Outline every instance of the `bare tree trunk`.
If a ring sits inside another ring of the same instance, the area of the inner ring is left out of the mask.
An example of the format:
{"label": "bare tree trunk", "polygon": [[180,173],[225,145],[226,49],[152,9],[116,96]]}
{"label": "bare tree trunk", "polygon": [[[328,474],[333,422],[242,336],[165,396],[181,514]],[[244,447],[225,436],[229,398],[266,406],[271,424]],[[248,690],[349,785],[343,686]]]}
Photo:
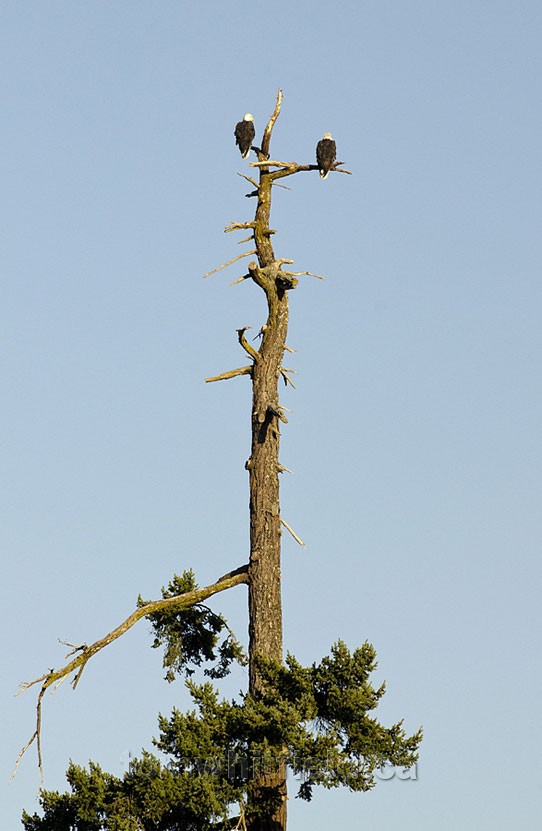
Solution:
{"label": "bare tree trunk", "polygon": [[[250,499],[249,622],[249,691],[257,697],[261,688],[256,660],[258,655],[282,661],[281,546],[281,533],[279,491],[279,468],[280,421],[285,419],[280,409],[278,388],[288,327],[288,286],[275,259],[270,238],[270,215],[272,180],[268,169],[261,167],[254,231],[258,261],[249,263],[249,272],[252,278],[265,292],[268,305],[268,318],[263,330],[261,346],[254,359],[252,378],[253,391],[252,408],[252,435],[251,456],[248,462]],[[256,816],[252,818],[249,804],[249,831],[283,831],[286,827],[286,765],[279,761],[276,767],[268,764],[269,760],[260,760],[261,766],[253,781],[252,800],[256,804],[272,791],[279,797],[279,804],[274,814],[264,818]],[[268,152],[272,128],[280,108],[280,95],[276,109],[266,129],[259,158],[264,161]],[[273,753],[278,759],[283,748],[277,747]]]}
{"label": "bare tree trunk", "polygon": [[[249,262],[248,273],[235,282],[250,277],[265,292],[268,309],[267,321],[261,331],[262,340],[258,351],[244,337],[245,329],[238,330],[239,341],[254,363],[207,379],[214,382],[250,373],[253,388],[251,455],[246,465],[249,472],[250,506],[250,558],[248,568],[249,600],[249,693],[256,698],[262,693],[262,681],[258,667],[258,657],[282,661],[281,548],[281,523],[279,492],[279,472],[283,469],[279,463],[280,422],[287,422],[279,402],[278,389],[279,379],[290,380],[282,364],[288,328],[288,291],[297,286],[296,276],[312,272],[288,272],[281,267],[292,260],[276,259],[271,241],[274,232],[270,227],[272,189],[278,180],[303,171],[318,171],[318,165],[271,160],[269,153],[272,132],[281,109],[282,93],[279,89],[275,108],[265,128],[260,149],[253,147],[259,160],[251,165],[259,170],[259,182],[245,176],[256,188],[249,196],[258,198],[253,222],[232,222],[225,231],[249,229],[256,248],[223,264],[206,275],[210,275],[244,257],[255,253],[258,261]],[[256,773],[249,784],[246,817],[248,831],[285,831],[287,790],[283,747],[269,748],[274,758],[267,760],[251,759]],[[344,173],[351,173],[339,168],[342,162],[334,162],[331,169]],[[274,807],[269,810],[269,797],[275,795]]]}
{"label": "bare tree trunk", "polygon": [[276,659],[282,660],[282,626],[280,562],[281,546],[279,487],[279,444],[280,440],[277,377],[280,373],[283,347],[288,321],[287,296],[285,292],[281,300],[277,299],[274,320],[269,317],[263,343],[253,370],[252,441],[251,457],[248,463],[250,494],[249,634],[250,676],[250,691],[258,691],[258,674],[254,659],[257,654]]}

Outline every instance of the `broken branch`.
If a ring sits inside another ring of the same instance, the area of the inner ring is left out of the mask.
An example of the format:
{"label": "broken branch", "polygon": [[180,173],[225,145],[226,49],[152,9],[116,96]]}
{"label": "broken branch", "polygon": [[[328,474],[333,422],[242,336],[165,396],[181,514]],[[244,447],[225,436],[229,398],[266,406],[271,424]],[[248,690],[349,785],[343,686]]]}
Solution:
{"label": "broken branch", "polygon": [[209,383],[223,380],[227,380],[234,377],[242,375],[252,375],[252,365],[235,369],[221,374],[216,376],[204,378],[204,382]]}
{"label": "broken branch", "polygon": [[246,180],[251,184],[258,190],[259,186],[257,182],[253,179],[246,175],[239,172],[238,172],[237,176],[238,175]]}
{"label": "broken branch", "polygon": [[[300,546],[305,547],[305,544],[301,539],[293,530],[289,524],[284,520],[281,518],[280,522],[289,532]],[[285,467],[284,470],[286,470]]]}
{"label": "broken branch", "polygon": [[229,288],[244,281],[245,280],[250,278],[250,274],[245,274],[229,284]]}
{"label": "broken branch", "polygon": [[288,383],[295,389],[296,387],[294,383],[291,378],[287,375],[287,372],[291,372],[293,370],[287,370],[283,368],[280,371],[282,377],[286,386],[288,385]]}
{"label": "broken branch", "polygon": [[283,94],[281,89],[279,89],[277,95],[274,111],[269,120],[264,131],[261,149],[262,155],[269,157],[269,149],[272,131],[279,115],[283,98]]}
{"label": "broken branch", "polygon": [[203,279],[214,274],[237,261],[245,257],[252,255],[256,253],[256,249],[251,250],[241,254],[222,264],[218,267],[210,271],[203,275]]}
{"label": "broken branch", "polygon": [[325,277],[308,271],[301,271],[299,272],[289,272],[287,273],[291,276],[299,276],[306,275],[314,277],[320,280],[325,280]]}
{"label": "broken branch", "polygon": [[228,233],[237,230],[241,230],[245,229],[254,228],[255,224],[254,222],[232,222],[224,229],[224,233]]}

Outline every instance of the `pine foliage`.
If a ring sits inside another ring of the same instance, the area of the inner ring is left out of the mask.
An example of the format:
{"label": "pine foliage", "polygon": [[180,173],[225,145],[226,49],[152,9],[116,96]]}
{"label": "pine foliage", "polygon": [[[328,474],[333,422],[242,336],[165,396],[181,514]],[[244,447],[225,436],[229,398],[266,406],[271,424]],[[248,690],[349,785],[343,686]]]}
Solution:
{"label": "pine foliage", "polygon": [[[375,785],[375,774],[387,764],[409,768],[416,762],[421,730],[408,738],[400,722],[387,729],[372,716],[385,690],[384,684],[373,688],[369,677],[376,667],[375,649],[368,642],[352,652],[340,640],[321,661],[305,668],[289,653],[284,665],[273,661],[260,661],[260,673],[265,682],[263,693],[257,699],[246,693],[231,701],[223,699],[210,681],[196,683],[191,676],[197,666],[215,661],[218,636],[225,627],[207,617],[207,611],[194,608],[153,622],[160,645],[164,647],[164,662],[169,674],[182,672],[194,706],[185,713],[175,709],[169,717],[159,716],[159,736],[153,743],[161,758],[145,751],[139,759],[134,759],[122,779],[107,773],[92,761],[86,769],[71,762],[67,775],[71,793],[41,792],[43,816],[23,814],[25,831],[153,831],[204,831],[234,827],[249,801],[251,782],[257,772],[272,771],[284,759],[297,785],[297,797],[309,801],[317,784],[329,788],[344,786],[353,791],[367,791]],[[194,578],[191,572],[173,580],[167,591],[177,591]],[[270,792],[257,809],[265,816],[278,796]],[[280,760],[275,748],[282,747]]]}

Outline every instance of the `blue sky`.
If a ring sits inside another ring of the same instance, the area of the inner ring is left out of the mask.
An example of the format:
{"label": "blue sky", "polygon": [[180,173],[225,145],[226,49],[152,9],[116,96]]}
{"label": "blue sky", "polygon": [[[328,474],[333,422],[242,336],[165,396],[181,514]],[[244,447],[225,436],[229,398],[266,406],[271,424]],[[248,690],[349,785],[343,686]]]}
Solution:
{"label": "blue sky", "polygon": [[[542,670],[540,666],[542,287],[540,110],[542,9],[538,2],[439,0],[317,3],[58,2],[26,3],[5,1],[0,9],[2,130],[0,159],[3,201],[0,307],[2,406],[1,546],[5,573],[0,788],[4,827],[18,828],[21,809],[34,810],[39,778],[32,751],[23,761],[15,780],[7,784],[17,753],[34,729],[35,694],[13,697],[19,683],[62,663],[66,650],[57,640],[91,642],[131,612],[138,594],[156,598],[173,573],[193,566],[202,585],[246,561],[250,392],[247,378],[206,386],[201,379],[245,363],[234,329],[264,322],[263,298],[249,282],[227,288],[244,270],[238,265],[202,281],[201,275],[244,250],[223,228],[232,220],[249,220],[254,207],[238,174],[249,170],[233,144],[233,124],[248,110],[261,131],[281,86],[285,97],[273,142],[274,157],[312,163],[317,138],[330,129],[353,176],[299,174],[274,194],[275,253],[328,279],[303,278],[291,298],[290,336],[297,389],[284,391],[283,403],[294,411],[282,435],[282,462],[295,473],[282,481],[282,515],[307,543],[306,550],[284,537],[285,646],[304,662],[318,660],[340,636],[352,647],[371,640],[380,658],[375,682],[388,681],[379,717],[426,730],[416,781],[382,781],[370,795],[319,792],[311,805],[290,803],[290,828],[462,829],[536,827],[539,811]],[[75,694],[66,683],[44,704],[43,747],[47,788],[62,789],[68,759],[84,764],[91,758],[118,775],[157,731],[155,715],[187,700],[181,684],[166,685],[145,622],[89,664]],[[246,595],[242,586],[215,600],[240,635],[246,631]],[[233,692],[247,682],[241,669],[230,682]]]}

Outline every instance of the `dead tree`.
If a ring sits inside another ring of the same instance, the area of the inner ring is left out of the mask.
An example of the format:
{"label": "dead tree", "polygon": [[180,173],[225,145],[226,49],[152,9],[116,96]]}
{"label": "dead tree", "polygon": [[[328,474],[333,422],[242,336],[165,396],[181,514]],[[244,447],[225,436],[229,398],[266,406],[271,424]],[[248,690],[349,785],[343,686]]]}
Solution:
{"label": "dead tree", "polygon": [[[251,279],[264,293],[267,301],[268,317],[261,331],[261,345],[256,351],[245,339],[244,329],[237,330],[240,343],[251,360],[251,365],[208,380],[213,381],[229,378],[239,374],[249,374],[252,382],[252,431],[251,454],[246,464],[249,475],[250,507],[250,555],[248,571],[249,609],[249,688],[252,695],[259,696],[258,656],[282,661],[281,548],[281,525],[291,530],[281,518],[279,494],[279,476],[284,469],[279,460],[280,424],[288,422],[278,396],[279,381],[290,382],[287,369],[283,366],[289,320],[288,295],[297,286],[299,274],[283,269],[291,260],[276,257],[273,249],[270,219],[273,187],[278,180],[302,171],[317,170],[317,166],[268,160],[273,127],[281,110],[282,94],[279,90],[274,111],[267,124],[260,147],[255,149],[259,160],[252,165],[259,170],[259,178],[251,195],[256,197],[257,203],[254,220],[248,223],[232,223],[225,231],[250,229],[250,240],[254,241],[257,260],[249,263],[248,272],[242,279]],[[275,789],[281,794],[280,804],[265,829],[277,831],[286,827],[286,766],[280,761],[281,747],[274,749],[278,760],[276,769],[263,773],[255,780],[253,798],[257,800],[260,790]],[[264,830],[261,820],[256,828]]]}
{"label": "dead tree", "polygon": [[[42,764],[40,734],[42,701],[46,690],[72,675],[72,686],[76,686],[89,659],[131,627],[138,620],[165,609],[180,611],[196,604],[216,593],[241,583],[248,583],[249,629],[249,693],[257,699],[263,687],[258,663],[262,658],[282,661],[281,544],[282,528],[288,530],[299,544],[304,544],[281,516],[279,493],[279,477],[284,470],[279,457],[281,423],[286,425],[287,419],[279,398],[279,382],[292,383],[289,370],[284,365],[284,356],[287,346],[289,292],[297,287],[299,275],[313,273],[288,271],[291,260],[275,257],[270,220],[273,189],[281,179],[303,171],[318,171],[317,165],[270,160],[270,146],[273,129],[281,110],[282,94],[279,90],[274,110],[265,128],[260,147],[254,149],[258,160],[252,164],[258,178],[244,177],[255,189],[248,195],[257,199],[254,220],[247,222],[232,222],[225,232],[248,230],[250,235],[243,242],[253,242],[254,248],[207,273],[206,277],[245,257],[255,255],[256,259],[249,262],[247,271],[236,283],[249,278],[264,292],[267,303],[267,319],[261,329],[259,347],[255,348],[245,337],[246,327],[238,329],[238,341],[250,360],[247,365],[204,379],[213,382],[248,374],[252,385],[251,453],[245,465],[249,475],[250,513],[250,553],[248,565],[235,569],[210,586],[173,597],[142,604],[124,622],[94,644],[74,647],[68,663],[58,670],[52,670],[22,688],[42,683],[38,697],[36,730],[16,761],[36,741],[40,768]],[[283,747],[272,748],[275,763],[257,773],[248,788],[247,808],[243,821],[250,831],[283,831],[286,826],[286,762],[281,760]],[[274,810],[265,817],[252,814],[249,806],[265,799],[270,792],[276,795]],[[350,173],[340,167],[343,162],[335,162],[333,168],[336,172]]]}

